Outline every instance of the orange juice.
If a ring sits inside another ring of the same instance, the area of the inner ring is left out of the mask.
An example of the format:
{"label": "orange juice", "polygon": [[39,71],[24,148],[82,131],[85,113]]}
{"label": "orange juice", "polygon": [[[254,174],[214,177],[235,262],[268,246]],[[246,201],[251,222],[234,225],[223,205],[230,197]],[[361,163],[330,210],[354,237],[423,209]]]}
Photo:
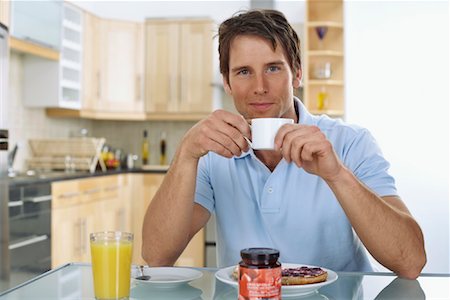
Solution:
{"label": "orange juice", "polygon": [[[131,261],[132,253],[132,236],[130,233],[131,239],[127,239],[119,235],[128,235],[125,233],[115,232],[91,233],[91,252],[93,273],[95,297],[98,299],[126,299],[129,297],[130,287]],[[98,236],[102,234],[104,236]]]}

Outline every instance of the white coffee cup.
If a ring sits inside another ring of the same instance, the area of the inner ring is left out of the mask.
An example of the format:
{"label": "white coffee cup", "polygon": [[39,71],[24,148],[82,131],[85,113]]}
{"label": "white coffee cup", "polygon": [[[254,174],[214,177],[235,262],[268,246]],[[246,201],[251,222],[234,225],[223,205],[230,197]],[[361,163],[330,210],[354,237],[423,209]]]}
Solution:
{"label": "white coffee cup", "polygon": [[257,118],[251,120],[252,141],[251,145],[253,149],[260,150],[273,150],[275,147],[274,140],[279,128],[285,124],[293,124],[295,120],[284,118]]}

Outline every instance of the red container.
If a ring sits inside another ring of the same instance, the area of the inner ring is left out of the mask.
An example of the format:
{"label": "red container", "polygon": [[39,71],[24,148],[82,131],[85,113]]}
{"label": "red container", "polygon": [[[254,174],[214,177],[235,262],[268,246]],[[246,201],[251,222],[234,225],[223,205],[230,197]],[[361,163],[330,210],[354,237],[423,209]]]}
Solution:
{"label": "red container", "polygon": [[281,265],[278,261],[279,255],[279,250],[268,248],[249,248],[241,250],[241,256],[242,260],[239,264],[239,300],[281,300],[281,280],[282,276],[281,271]]}

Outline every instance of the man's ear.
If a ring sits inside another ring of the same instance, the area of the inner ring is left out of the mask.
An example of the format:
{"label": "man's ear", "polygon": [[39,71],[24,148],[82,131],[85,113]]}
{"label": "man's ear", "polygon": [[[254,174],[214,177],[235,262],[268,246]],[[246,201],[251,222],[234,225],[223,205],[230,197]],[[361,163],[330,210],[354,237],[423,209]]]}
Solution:
{"label": "man's ear", "polygon": [[296,72],[296,73],[293,79],[293,87],[295,88],[299,88],[301,84],[302,74],[301,68],[300,70],[299,68]]}
{"label": "man's ear", "polygon": [[226,93],[230,96],[232,95],[232,93],[231,88],[228,82],[224,76],[222,76],[223,86]]}

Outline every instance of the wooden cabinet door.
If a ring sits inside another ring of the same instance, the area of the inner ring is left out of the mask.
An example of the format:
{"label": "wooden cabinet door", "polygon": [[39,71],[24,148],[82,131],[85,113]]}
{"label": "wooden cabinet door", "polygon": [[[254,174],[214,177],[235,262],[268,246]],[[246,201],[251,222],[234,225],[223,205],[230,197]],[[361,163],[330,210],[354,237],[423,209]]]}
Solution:
{"label": "wooden cabinet door", "polygon": [[102,37],[101,50],[101,62],[100,91],[101,95],[98,110],[103,111],[130,112],[143,112],[144,108],[141,90],[142,80],[142,52],[137,49],[142,38],[142,28],[141,30],[138,23],[132,22],[107,20],[103,19],[100,28]]}
{"label": "wooden cabinet door", "polygon": [[[138,264],[146,264],[141,255],[142,247],[142,229],[144,217],[149,204],[163,181],[165,174],[135,174],[133,181],[133,223],[133,229],[135,236],[134,240],[133,263]],[[198,232],[190,242],[179,258],[174,265],[180,266],[204,267],[204,229]]]}
{"label": "wooden cabinet door", "polygon": [[82,109],[92,110],[96,109],[100,98],[100,84],[99,86],[100,73],[100,19],[89,13],[85,13],[83,19],[83,63],[83,86]]}
{"label": "wooden cabinet door", "polygon": [[96,232],[103,231],[101,226],[105,220],[103,215],[101,203],[100,201],[89,203],[81,204],[78,211],[79,215],[79,219],[80,229],[79,228],[80,240],[79,248],[80,250],[80,262],[91,263],[90,244],[90,239],[89,237],[90,233]]}
{"label": "wooden cabinet door", "polygon": [[116,214],[116,226],[119,230],[127,232],[133,232],[132,221],[134,217],[132,210],[132,204],[134,199],[132,193],[132,179],[135,174],[121,174],[118,179],[118,186],[119,186],[117,199],[116,200],[117,209]]}
{"label": "wooden cabinet door", "polygon": [[9,27],[10,8],[10,1],[0,1],[0,22]]}
{"label": "wooden cabinet door", "polygon": [[180,71],[180,87],[179,112],[207,113],[212,111],[212,85],[213,71],[212,62],[213,40],[213,33],[212,22],[199,22],[193,21],[182,23],[180,28],[181,32]]}
{"label": "wooden cabinet door", "polygon": [[212,50],[213,29],[211,21],[199,20],[191,21],[147,21],[145,31],[146,37],[146,82],[145,86],[146,100],[146,111],[152,113],[207,113],[212,111]]}
{"label": "wooden cabinet door", "polygon": [[80,262],[81,260],[81,223],[78,217],[78,206],[67,206],[69,207],[54,209],[52,210],[51,233],[51,250],[52,268],[54,268],[70,262]]}
{"label": "wooden cabinet door", "polygon": [[180,51],[179,38],[179,24],[171,22],[147,22],[145,30],[145,47],[146,59],[145,63],[146,69],[145,89],[146,97],[146,111],[151,112],[177,112],[177,106],[179,95],[179,75],[178,71],[179,63],[179,57],[178,52]]}
{"label": "wooden cabinet door", "polygon": [[132,213],[133,217],[132,226],[134,235],[133,252],[133,263],[138,264],[146,264],[141,255],[142,247],[142,229],[144,217],[148,206],[156,193],[164,178],[164,174],[134,174],[132,184]]}
{"label": "wooden cabinet door", "polygon": [[81,198],[81,194],[78,187],[78,180],[69,180],[52,183],[52,203],[51,226],[51,246],[52,268],[56,267],[69,262],[74,262],[81,261],[81,251],[80,247],[81,241],[81,224],[78,211]]}

